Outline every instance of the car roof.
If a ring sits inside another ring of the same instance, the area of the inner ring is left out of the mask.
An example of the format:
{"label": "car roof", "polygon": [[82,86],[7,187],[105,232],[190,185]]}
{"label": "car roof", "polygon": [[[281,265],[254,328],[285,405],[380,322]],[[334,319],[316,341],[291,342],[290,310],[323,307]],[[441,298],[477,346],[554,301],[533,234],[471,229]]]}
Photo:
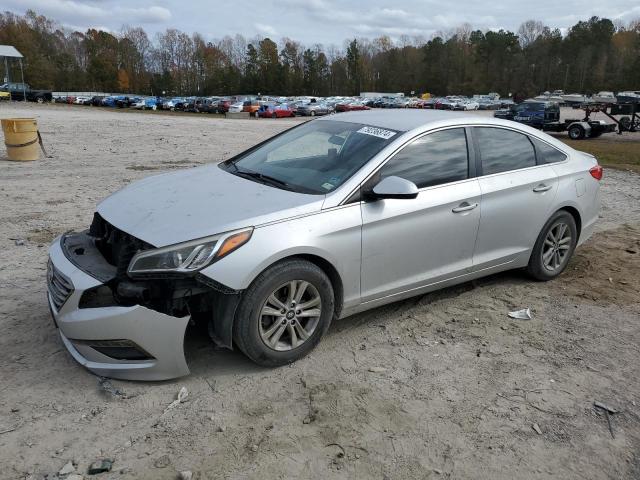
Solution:
{"label": "car roof", "polygon": [[498,126],[516,130],[533,137],[542,138],[562,151],[567,152],[573,149],[561,141],[527,125],[509,120],[488,116],[448,111],[408,109],[377,109],[365,111],[354,111],[334,114],[311,121],[341,121],[368,125],[400,131],[408,132],[430,126],[436,128],[459,125]]}
{"label": "car roof", "polygon": [[386,109],[377,110],[344,112],[320,119],[317,121],[327,121],[332,120],[363,124],[400,131],[409,131],[426,125],[432,123],[455,120],[469,121],[469,123],[475,123],[479,117],[492,123],[493,118],[448,111],[408,109],[400,109],[396,110]]}

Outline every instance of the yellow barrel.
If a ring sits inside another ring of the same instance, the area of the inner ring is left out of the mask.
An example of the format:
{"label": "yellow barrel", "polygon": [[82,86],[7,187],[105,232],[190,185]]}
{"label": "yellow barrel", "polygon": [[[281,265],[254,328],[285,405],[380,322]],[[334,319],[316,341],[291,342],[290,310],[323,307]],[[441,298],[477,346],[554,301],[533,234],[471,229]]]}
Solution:
{"label": "yellow barrel", "polygon": [[38,131],[36,119],[30,118],[12,118],[1,120],[2,127],[4,134],[8,160],[21,161],[33,161],[39,158],[40,147],[38,141]]}

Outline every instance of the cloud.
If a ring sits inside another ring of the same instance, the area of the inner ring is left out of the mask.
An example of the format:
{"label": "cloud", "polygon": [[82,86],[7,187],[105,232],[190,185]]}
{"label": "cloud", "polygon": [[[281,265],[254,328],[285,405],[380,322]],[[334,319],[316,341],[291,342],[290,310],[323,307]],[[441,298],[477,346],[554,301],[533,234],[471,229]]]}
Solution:
{"label": "cloud", "polygon": [[121,5],[103,6],[106,2],[93,3],[74,0],[6,0],[10,9],[23,12],[27,9],[32,9],[39,14],[43,14],[67,25],[86,25],[109,24],[115,20],[120,23],[139,24],[156,24],[168,22],[172,17],[171,11],[165,7],[154,5],[143,7],[129,7],[130,3],[126,2]]}
{"label": "cloud", "polygon": [[277,30],[272,26],[270,25],[259,23],[254,23],[254,27],[261,33],[265,35],[272,36],[277,36],[278,34]]}

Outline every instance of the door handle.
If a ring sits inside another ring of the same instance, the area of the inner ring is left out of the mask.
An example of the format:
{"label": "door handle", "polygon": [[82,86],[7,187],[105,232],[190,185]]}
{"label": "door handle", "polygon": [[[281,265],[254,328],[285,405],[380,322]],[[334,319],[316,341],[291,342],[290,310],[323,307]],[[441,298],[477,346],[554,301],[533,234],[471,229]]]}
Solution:
{"label": "door handle", "polygon": [[553,188],[552,187],[551,185],[548,186],[544,184],[541,184],[534,188],[533,187],[533,192],[539,193],[541,192],[545,192]]}
{"label": "door handle", "polygon": [[470,204],[466,202],[464,202],[457,207],[452,209],[453,214],[454,213],[459,213],[472,210],[476,208],[478,205],[478,203]]}

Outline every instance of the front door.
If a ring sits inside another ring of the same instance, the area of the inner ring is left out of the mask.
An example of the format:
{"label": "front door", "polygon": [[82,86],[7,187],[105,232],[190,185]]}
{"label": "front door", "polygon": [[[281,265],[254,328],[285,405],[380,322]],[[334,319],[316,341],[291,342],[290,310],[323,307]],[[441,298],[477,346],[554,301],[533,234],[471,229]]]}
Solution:
{"label": "front door", "polygon": [[480,218],[480,187],[469,165],[469,153],[465,129],[453,128],[423,135],[405,146],[388,161],[368,184],[373,184],[388,176],[397,176],[414,182],[420,190],[416,199],[389,199],[365,202],[361,206],[363,224],[362,231],[362,254],[361,281],[362,301],[366,302],[415,289],[469,272]]}

